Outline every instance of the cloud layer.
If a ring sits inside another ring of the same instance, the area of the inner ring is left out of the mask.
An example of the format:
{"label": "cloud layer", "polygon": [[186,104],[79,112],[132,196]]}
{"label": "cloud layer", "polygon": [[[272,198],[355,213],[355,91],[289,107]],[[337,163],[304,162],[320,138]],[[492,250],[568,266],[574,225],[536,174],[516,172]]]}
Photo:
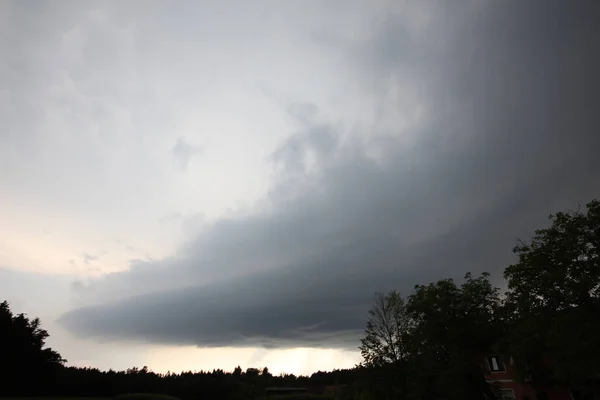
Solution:
{"label": "cloud layer", "polygon": [[[318,100],[292,103],[286,116],[298,129],[271,154],[274,173],[268,196],[247,211],[229,214],[202,228],[199,234],[173,256],[158,261],[136,261],[128,271],[106,275],[86,286],[86,305],[61,316],[60,323],[81,336],[171,344],[193,344],[204,347],[231,346],[355,348],[374,292],[396,288],[407,294],[413,285],[444,277],[460,277],[466,272],[491,271],[498,280],[502,269],[512,261],[511,249],[518,237],[525,238],[544,223],[548,214],[600,196],[599,128],[600,40],[596,25],[599,7],[593,2],[464,2],[430,9],[411,3],[405,8],[382,2],[368,29],[346,36],[314,32],[312,39],[325,48],[344,49],[340,60],[365,98],[374,122],[369,124],[320,108]],[[347,110],[352,110],[354,99],[347,99]]]}

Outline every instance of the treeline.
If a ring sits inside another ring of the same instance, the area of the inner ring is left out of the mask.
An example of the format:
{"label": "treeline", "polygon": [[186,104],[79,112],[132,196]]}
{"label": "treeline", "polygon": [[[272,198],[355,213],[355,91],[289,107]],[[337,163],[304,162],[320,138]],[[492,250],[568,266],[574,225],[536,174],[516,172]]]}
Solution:
{"label": "treeline", "polygon": [[306,387],[311,393],[322,394],[326,386],[337,385],[347,385],[356,381],[356,370],[337,370],[329,372],[316,372],[309,377],[289,374],[272,375],[266,367],[261,369],[249,368],[244,371],[238,366],[231,373],[220,370],[157,374],[147,368],[131,368],[124,371],[104,371],[94,368],[66,367],[64,359],[54,350],[44,346],[49,333],[42,328],[38,318],[30,319],[24,314],[13,314],[7,301],[0,303],[0,396],[49,396],[72,397],[108,397],[128,393],[153,393],[171,395],[184,400],[221,399],[251,399],[264,397],[266,387]]}
{"label": "treeline", "polygon": [[331,394],[341,399],[495,399],[499,395],[493,383],[486,381],[485,356],[493,354],[512,360],[519,379],[541,384],[562,385],[582,385],[600,381],[600,364],[596,361],[600,350],[600,202],[594,200],[582,211],[561,212],[550,216],[551,227],[537,230],[530,241],[520,241],[514,249],[518,261],[504,270],[508,290],[504,293],[490,282],[488,273],[475,277],[468,273],[461,283],[446,279],[424,285],[416,285],[412,293],[405,297],[394,291],[376,296],[360,347],[364,361],[354,369],[315,373],[309,377],[289,375],[274,376],[266,369],[236,369],[232,372],[221,371],[157,374],[145,368],[118,372],[84,368],[65,367],[60,353],[44,347],[48,332],[41,329],[39,319],[30,320],[24,315],[13,315],[7,302],[0,304],[0,395],[107,396],[138,392],[167,394],[184,399],[252,399],[264,397],[266,387],[305,387],[314,393],[322,393],[327,385],[340,388]]}
{"label": "treeline", "polygon": [[[295,376],[291,374],[272,375],[267,368],[261,369],[249,368],[244,371],[238,367],[231,373],[221,370],[159,374],[151,371],[145,367],[140,369],[134,368],[123,371],[100,371],[96,369],[71,367],[62,369],[57,382],[61,382],[60,386],[54,385],[55,391],[52,395],[73,396],[107,397],[125,393],[152,393],[167,394],[182,399],[225,399],[238,400],[264,398],[266,387],[304,387],[314,394],[322,394],[326,386],[341,384],[351,384],[355,381],[354,370],[342,370],[315,373],[310,376]],[[51,394],[45,391],[44,395]]]}

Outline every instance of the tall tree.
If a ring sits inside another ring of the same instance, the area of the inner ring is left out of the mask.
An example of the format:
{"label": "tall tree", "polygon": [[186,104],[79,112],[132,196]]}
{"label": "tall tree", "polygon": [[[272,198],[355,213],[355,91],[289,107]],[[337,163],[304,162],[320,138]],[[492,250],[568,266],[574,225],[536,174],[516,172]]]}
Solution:
{"label": "tall tree", "polygon": [[413,324],[408,314],[404,298],[397,291],[391,291],[386,295],[377,292],[374,304],[370,310],[365,332],[365,337],[361,339],[360,351],[363,357],[362,367],[364,380],[362,387],[366,390],[361,395],[381,399],[390,399],[407,398],[407,383],[411,353],[410,346],[410,340]]}
{"label": "tall tree", "polygon": [[410,354],[408,342],[412,328],[412,322],[408,315],[405,302],[401,295],[397,291],[392,291],[385,295],[380,293],[376,294],[376,298],[373,306],[369,311],[370,318],[368,319],[365,332],[365,337],[361,339],[361,344],[360,348],[364,365],[369,366],[381,366],[390,363],[406,362]]}
{"label": "tall tree", "polygon": [[486,272],[477,278],[473,278],[470,273],[465,276],[465,281],[460,287],[450,278],[426,285],[417,285],[413,294],[409,297],[407,309],[411,318],[416,324],[413,334],[414,353],[416,366],[415,375],[411,380],[420,397],[440,396],[452,399],[472,399],[493,398],[495,394],[484,378],[482,357],[490,352],[491,348],[501,335],[502,329],[499,290],[490,283]]}
{"label": "tall tree", "polygon": [[597,339],[600,332],[600,202],[594,199],[586,205],[586,211],[576,210],[550,215],[551,227],[536,230],[532,239],[528,242],[520,241],[514,249],[519,261],[506,269],[504,275],[508,283],[507,306],[511,320],[511,333],[508,342],[522,376],[579,383],[598,378],[600,371],[595,355],[600,353],[600,343]]}
{"label": "tall tree", "polygon": [[550,216],[552,224],[549,228],[538,229],[530,242],[520,241],[513,251],[518,255],[518,262],[506,269],[504,275],[508,283],[510,301],[515,305],[518,312],[536,312],[546,309],[563,310],[575,307],[584,307],[596,318],[600,320],[600,201],[594,200],[587,204],[587,212],[575,211],[558,213]]}

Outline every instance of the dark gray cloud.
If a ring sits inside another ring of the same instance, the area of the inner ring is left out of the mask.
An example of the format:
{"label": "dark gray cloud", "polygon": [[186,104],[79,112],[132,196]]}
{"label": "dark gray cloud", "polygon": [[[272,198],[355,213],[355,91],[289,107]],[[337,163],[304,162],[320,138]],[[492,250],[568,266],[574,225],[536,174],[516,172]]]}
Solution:
{"label": "dark gray cloud", "polygon": [[[82,336],[192,344],[201,346],[330,347],[355,348],[374,292],[396,288],[407,294],[415,284],[443,277],[460,277],[466,272],[490,271],[498,281],[503,268],[513,260],[511,249],[518,237],[528,238],[534,229],[545,224],[549,213],[585,202],[600,195],[600,119],[600,77],[599,3],[595,2],[510,2],[454,4],[428,11],[429,23],[421,30],[408,29],[393,6],[366,37],[350,44],[336,38],[335,45],[349,48],[345,58],[367,92],[383,95],[391,77],[397,77],[412,99],[424,103],[425,117],[395,136],[379,126],[355,127],[349,131],[370,134],[351,136],[338,121],[328,121],[316,104],[299,104],[288,110],[300,125],[299,131],[272,154],[278,173],[268,199],[246,214],[233,214],[207,226],[174,257],[158,261],[137,261],[128,272],[108,275],[86,288],[97,304],[68,312],[59,321]],[[370,158],[365,149],[375,146],[380,150],[378,159]],[[411,107],[410,102],[396,102],[403,110]]]}

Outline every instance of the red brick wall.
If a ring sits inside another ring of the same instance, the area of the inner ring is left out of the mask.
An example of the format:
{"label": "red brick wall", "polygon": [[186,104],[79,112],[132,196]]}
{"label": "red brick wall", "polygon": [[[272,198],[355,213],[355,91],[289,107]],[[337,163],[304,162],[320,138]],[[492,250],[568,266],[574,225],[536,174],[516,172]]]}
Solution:
{"label": "red brick wall", "polygon": [[[535,385],[532,383],[526,383],[518,382],[516,378],[516,374],[514,366],[510,358],[504,360],[506,370],[501,372],[491,372],[486,357],[484,361],[484,368],[487,372],[485,379],[497,382],[500,388],[505,389],[512,389],[516,399],[521,400],[528,398],[531,400],[538,400],[536,393],[540,392],[544,392],[548,395],[548,400],[573,400],[569,388],[565,387],[553,386]],[[596,399],[600,400],[600,387],[596,387]]]}

